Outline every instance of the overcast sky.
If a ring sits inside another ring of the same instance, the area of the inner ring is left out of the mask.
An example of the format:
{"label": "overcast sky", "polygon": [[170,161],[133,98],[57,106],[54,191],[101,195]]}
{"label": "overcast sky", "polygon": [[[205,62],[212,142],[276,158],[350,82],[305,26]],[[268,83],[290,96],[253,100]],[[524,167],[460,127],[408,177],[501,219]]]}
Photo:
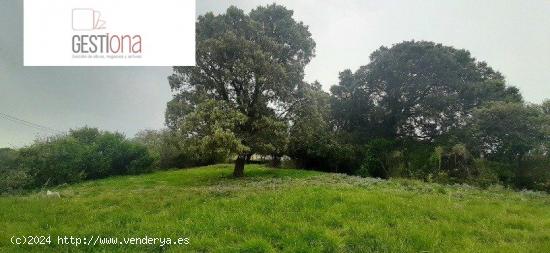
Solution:
{"label": "overcast sky", "polygon": [[[326,89],[337,82],[338,72],[346,68],[355,69],[368,63],[369,54],[382,45],[388,46],[406,40],[429,40],[469,50],[476,58],[487,62],[506,76],[509,84],[519,87],[527,101],[537,103],[550,96],[550,1],[546,0],[487,0],[423,1],[401,0],[290,0],[286,1],[260,0],[199,0],[197,4],[197,15],[210,11],[221,13],[230,5],[235,5],[247,11],[257,6],[277,2],[295,11],[295,18],[302,21],[309,26],[317,45],[316,56],[306,70],[308,81],[319,80]],[[23,67],[23,9],[21,0],[0,0],[0,112],[62,131],[86,125],[124,133],[131,138],[139,129],[158,129],[163,127],[165,106],[171,95],[166,77],[170,74],[171,68],[165,67]],[[34,138],[45,134],[28,127],[0,118],[0,147],[17,147],[31,143]]]}

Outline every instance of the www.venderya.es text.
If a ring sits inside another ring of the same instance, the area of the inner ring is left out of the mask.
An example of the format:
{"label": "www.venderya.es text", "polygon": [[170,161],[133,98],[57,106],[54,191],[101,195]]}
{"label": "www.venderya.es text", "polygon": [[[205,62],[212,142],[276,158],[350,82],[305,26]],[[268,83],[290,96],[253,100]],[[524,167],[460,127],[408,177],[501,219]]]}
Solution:
{"label": "www.venderya.es text", "polygon": [[49,245],[53,243],[59,245],[82,246],[107,245],[157,245],[161,247],[168,245],[186,245],[190,244],[190,239],[187,237],[179,237],[175,238],[165,237],[151,237],[147,236],[139,237],[116,237],[94,236],[60,236],[43,235],[39,236],[12,236],[10,239],[11,243],[17,245]]}

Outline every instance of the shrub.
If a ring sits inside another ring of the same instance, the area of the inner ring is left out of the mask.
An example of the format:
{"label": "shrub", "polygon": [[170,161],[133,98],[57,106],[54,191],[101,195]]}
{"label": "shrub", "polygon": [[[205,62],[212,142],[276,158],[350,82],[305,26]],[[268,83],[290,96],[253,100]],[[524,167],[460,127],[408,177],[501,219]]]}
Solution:
{"label": "shrub", "polygon": [[453,179],[459,182],[463,182],[467,179],[472,177],[476,175],[476,169],[474,164],[474,160],[472,156],[466,146],[462,144],[456,144],[452,146],[439,146],[435,147],[433,152],[430,158],[431,166],[436,168],[433,170],[437,173],[444,173]]}
{"label": "shrub", "polygon": [[492,185],[506,184],[506,183],[512,175],[509,175],[506,171],[508,170],[506,164],[501,164],[495,163],[482,159],[475,159],[474,161],[475,167],[474,175],[466,180],[465,181],[466,183],[486,188]]}
{"label": "shrub", "polygon": [[207,149],[209,147],[201,148],[184,135],[180,134],[172,130],[166,129],[164,130],[145,130],[138,133],[134,139],[134,141],[145,146],[149,152],[153,156],[157,158],[157,166],[162,169],[177,168],[182,168],[226,162],[229,158],[223,148],[217,147],[221,152],[214,152]]}
{"label": "shrub", "polygon": [[31,178],[30,186],[37,187],[77,182],[85,178],[86,161],[87,147],[79,143],[75,138],[62,136],[46,140],[36,141],[33,145],[19,150],[19,168],[24,171],[28,171]]}
{"label": "shrub", "polygon": [[512,186],[515,176],[515,170],[514,166],[508,163],[487,160],[485,159],[475,159],[475,166],[481,178],[486,177],[486,181],[489,176],[493,180],[493,184],[502,183],[500,184],[508,185]]}
{"label": "shrub", "polygon": [[15,168],[16,165],[17,153],[15,150],[8,148],[0,148],[0,171],[5,170],[11,169]]}
{"label": "shrub", "polygon": [[0,193],[11,193],[16,192],[27,187],[30,181],[30,177],[25,171],[21,170],[7,170],[0,172]]}
{"label": "shrub", "polygon": [[437,168],[434,164],[430,162],[433,158],[433,153],[434,147],[432,144],[413,141],[404,141],[402,149],[405,165],[402,175],[410,178],[427,179],[434,177],[434,175],[438,174]]}
{"label": "shrub", "polygon": [[371,141],[368,144],[365,148],[365,152],[361,164],[360,168],[357,174],[364,176],[369,175],[375,177],[386,178],[400,176],[400,175],[404,167],[402,152],[395,150],[397,142],[379,138]]}
{"label": "shrub", "polygon": [[514,183],[517,188],[524,189],[524,188],[542,191],[550,192],[550,159],[544,156],[540,155],[534,156],[528,156],[522,163],[522,168],[521,168],[524,172],[516,176]]}
{"label": "shrub", "polygon": [[148,151],[145,146],[128,140],[122,135],[117,133],[111,133],[105,132],[97,136],[94,141],[88,144],[90,149],[89,162],[91,166],[87,166],[87,170],[88,178],[100,178],[113,175],[136,174],[153,171],[154,157]]}
{"label": "shrub", "polygon": [[79,182],[88,179],[102,178],[114,175],[137,174],[151,171],[154,167],[155,157],[150,154],[145,146],[126,139],[122,134],[106,132],[93,128],[86,127],[77,130],[73,130],[68,134],[35,141],[32,145],[13,151],[16,158],[12,159],[7,159],[5,154],[0,156],[0,190],[4,192],[13,190],[17,188],[33,188]]}
{"label": "shrub", "polygon": [[22,170],[18,169],[17,165],[18,153],[14,150],[6,148],[0,150],[0,193],[5,192],[14,192],[18,190],[26,187],[29,182],[29,177],[28,173]]}

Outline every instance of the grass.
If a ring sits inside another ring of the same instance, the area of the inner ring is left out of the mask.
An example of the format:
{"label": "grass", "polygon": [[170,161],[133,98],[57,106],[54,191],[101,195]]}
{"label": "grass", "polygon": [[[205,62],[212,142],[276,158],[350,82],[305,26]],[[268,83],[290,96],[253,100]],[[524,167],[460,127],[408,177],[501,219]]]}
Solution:
{"label": "grass", "polygon": [[[256,165],[246,166],[247,177],[242,179],[230,179],[231,165],[218,165],[201,168],[163,172],[139,176],[117,177],[58,188],[62,198],[48,198],[42,193],[0,198],[0,252],[287,252],[550,252],[550,197],[545,193],[517,192],[501,189],[482,190],[465,186],[445,186],[408,180],[394,180],[386,181],[299,170],[275,170]],[[121,238],[126,237],[189,237],[189,245],[91,245],[70,246],[57,244],[57,236],[91,237],[96,236]],[[9,239],[15,235],[50,235],[52,242],[48,245],[13,245]]]}

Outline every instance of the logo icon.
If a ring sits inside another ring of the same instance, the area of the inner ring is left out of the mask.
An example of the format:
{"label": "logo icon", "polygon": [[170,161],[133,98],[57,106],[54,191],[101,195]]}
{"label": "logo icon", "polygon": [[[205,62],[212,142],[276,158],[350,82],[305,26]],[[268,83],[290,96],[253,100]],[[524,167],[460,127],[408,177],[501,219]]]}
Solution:
{"label": "logo icon", "polygon": [[90,8],[77,8],[72,10],[72,29],[76,31],[85,31],[98,30],[105,29],[106,22],[101,19],[101,12]]}

